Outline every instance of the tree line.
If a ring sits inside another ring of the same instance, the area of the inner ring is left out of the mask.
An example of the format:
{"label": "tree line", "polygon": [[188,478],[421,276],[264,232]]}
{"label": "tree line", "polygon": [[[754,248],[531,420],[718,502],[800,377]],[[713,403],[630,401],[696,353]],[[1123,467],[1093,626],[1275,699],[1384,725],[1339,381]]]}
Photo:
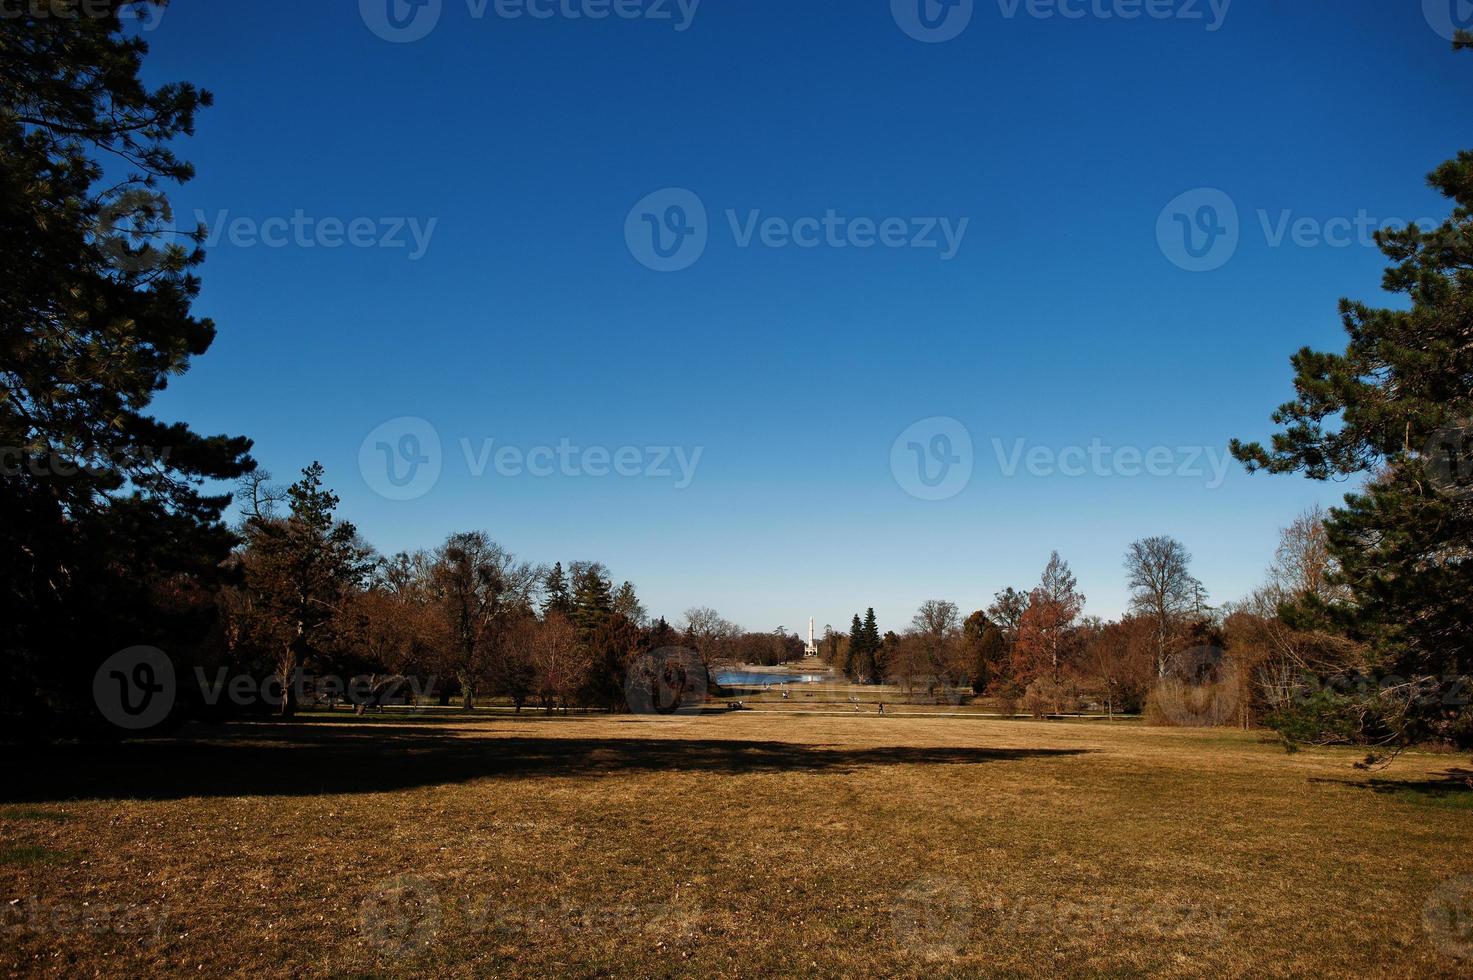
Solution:
{"label": "tree line", "polygon": [[1130,544],[1122,565],[1131,593],[1130,612],[1114,621],[1085,614],[1086,600],[1067,561],[1054,551],[1035,586],[1025,589],[1005,588],[995,593],[989,605],[964,616],[958,604],[941,599],[924,601],[904,631],[879,633],[873,609],[853,618],[848,635],[827,628],[819,648],[824,660],[858,684],[889,682],[906,694],[933,702],[987,696],[1008,714],[1022,709],[1039,716],[1087,711],[1142,714],[1159,723],[1251,726],[1266,723],[1290,729],[1301,717],[1311,679],[1350,676],[1369,669],[1368,650],[1341,635],[1291,626],[1279,608],[1316,596],[1330,600],[1345,590],[1334,584],[1339,569],[1327,545],[1324,511],[1315,507],[1286,528],[1264,585],[1243,601],[1214,608],[1191,568],[1192,556],[1182,543],[1168,536],[1147,537]]}

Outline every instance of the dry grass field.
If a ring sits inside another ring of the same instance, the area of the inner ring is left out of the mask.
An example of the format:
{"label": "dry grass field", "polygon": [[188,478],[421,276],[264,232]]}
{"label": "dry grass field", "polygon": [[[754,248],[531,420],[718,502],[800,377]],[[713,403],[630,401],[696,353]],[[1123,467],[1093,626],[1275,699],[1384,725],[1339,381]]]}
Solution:
{"label": "dry grass field", "polygon": [[1308,751],[1291,756],[1251,732],[1148,729],[1134,724],[748,712],[665,720],[619,717],[333,718],[191,730],[171,741],[27,750],[7,761],[0,821],[0,968],[12,975],[256,974],[509,976],[1006,975],[1466,975],[1473,967],[1461,876],[1473,874],[1473,796],[1444,782],[1462,757],[1411,754],[1386,773],[1355,772],[1349,751]]}

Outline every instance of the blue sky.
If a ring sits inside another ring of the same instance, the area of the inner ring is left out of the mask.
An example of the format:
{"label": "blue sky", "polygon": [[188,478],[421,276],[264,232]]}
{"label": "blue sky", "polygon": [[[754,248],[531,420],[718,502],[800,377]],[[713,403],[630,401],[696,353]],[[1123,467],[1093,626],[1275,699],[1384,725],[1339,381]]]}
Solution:
{"label": "blue sky", "polygon": [[[1437,32],[1455,0],[1254,2],[1092,0],[1053,5],[977,0],[955,38],[923,43],[906,0],[848,3],[706,0],[698,5],[621,0],[624,16],[590,19],[600,0],[560,0],[534,19],[521,7],[457,0],[399,14],[438,18],[418,41],[384,40],[386,0],[243,6],[176,0],[149,34],[151,80],[194,80],[217,95],[185,149],[200,177],[171,196],[182,225],[203,214],[214,231],[198,310],[219,322],[218,343],[157,402],[160,415],[255,438],[257,459],[283,480],[320,458],[349,518],[384,552],[436,543],[451,531],[480,527],[532,561],[600,559],[666,617],[703,603],[753,629],[846,623],[854,610],[873,604],[884,628],[902,628],[921,600],[947,597],[969,611],[1002,587],[1034,584],[1052,548],[1071,561],[1094,614],[1118,615],[1128,602],[1120,560],[1130,540],[1155,533],[1181,538],[1215,601],[1237,598],[1258,583],[1281,527],[1309,504],[1337,502],[1347,486],[1229,472],[1219,486],[1209,461],[1234,436],[1267,436],[1271,409],[1290,395],[1288,355],[1302,345],[1341,346],[1336,299],[1379,295],[1380,254],[1355,240],[1354,224],[1446,214],[1423,175],[1467,144],[1468,65]],[[670,201],[703,207],[705,249],[679,271],[654,271],[639,229],[666,222]],[[1167,451],[1149,475],[1113,453],[1060,475],[1057,454],[1089,446]],[[433,457],[410,500],[386,483],[379,441],[399,465]],[[1228,230],[1198,262],[1171,229]],[[943,482],[941,500],[916,481],[911,441]],[[580,450],[546,477],[526,472],[561,446]],[[926,241],[967,220],[954,257]],[[832,211],[842,249],[809,234]],[[589,447],[625,452],[621,477]],[[684,487],[674,449],[696,464]],[[771,247],[795,232],[815,247]],[[895,248],[873,241],[888,218]],[[1020,448],[1037,462],[1006,465]]]}

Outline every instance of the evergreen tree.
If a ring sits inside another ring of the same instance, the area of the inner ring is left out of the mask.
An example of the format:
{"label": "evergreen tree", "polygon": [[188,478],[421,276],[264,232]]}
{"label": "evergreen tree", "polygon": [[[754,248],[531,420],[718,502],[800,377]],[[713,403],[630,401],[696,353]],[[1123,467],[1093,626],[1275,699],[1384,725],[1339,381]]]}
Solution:
{"label": "evergreen tree", "polygon": [[610,581],[604,568],[599,562],[576,563],[572,566],[573,578],[573,609],[571,618],[582,637],[591,637],[615,611]]}
{"label": "evergreen tree", "polygon": [[0,717],[0,725],[30,731],[78,724],[92,710],[91,677],[101,659],[144,638],[176,655],[202,639],[210,624],[197,608],[181,614],[160,598],[186,581],[206,585],[216,580],[235,540],[220,519],[230,496],[200,492],[204,481],[234,481],[253,468],[246,438],[200,436],[183,423],[163,423],[147,413],[154,396],[211,347],[216,327],[193,313],[202,232],[161,248],[142,244],[168,212],[159,185],[190,180],[194,168],[174,155],[171,142],[192,132],[197,111],[211,103],[209,94],[183,82],[149,89],[139,77],[147,44],[122,32],[123,0],[100,0],[66,17],[44,5],[24,4],[0,17],[0,267],[0,443],[9,455],[0,488]]}
{"label": "evergreen tree", "polygon": [[354,525],[334,519],[339,498],[322,486],[323,467],[315,461],[287,491],[290,512],[284,519],[261,513],[251,515],[244,526],[248,544],[244,557],[246,583],[259,611],[258,628],[275,650],[276,673],[282,685],[281,716],[288,717],[295,713],[297,671],[313,664],[332,645],[341,626],[339,621],[354,590],[363,586],[374,563],[370,550],[359,543]]}
{"label": "evergreen tree", "polygon": [[873,607],[867,609],[863,627],[867,650],[872,654],[879,650],[881,640]]}
{"label": "evergreen tree", "polygon": [[845,662],[841,665],[845,674],[852,680],[856,680],[866,646],[866,636],[859,614],[853,616],[849,638],[848,648]]}
{"label": "evergreen tree", "polygon": [[544,583],[544,600],[542,606],[542,613],[545,619],[548,615],[555,613],[571,617],[573,609],[573,601],[569,591],[566,578],[561,563],[557,562],[547,574]]}
{"label": "evergreen tree", "polygon": [[[1466,706],[1450,706],[1437,688],[1447,679],[1473,674],[1473,493],[1469,493],[1469,450],[1473,445],[1473,224],[1473,151],[1464,151],[1429,174],[1429,183],[1453,203],[1450,218],[1432,230],[1412,226],[1376,232],[1377,243],[1391,262],[1382,280],[1385,290],[1406,296],[1407,309],[1378,308],[1342,299],[1339,312],[1349,340],[1342,354],[1303,349],[1293,356],[1296,398],[1277,409],[1271,447],[1234,441],[1233,453],[1251,472],[1300,473],[1322,480],[1364,475],[1367,483],[1330,514],[1325,524],[1331,556],[1340,565],[1331,582],[1349,591],[1348,602],[1307,595],[1284,613],[1297,625],[1330,624],[1370,646],[1383,672],[1406,679],[1401,686],[1375,695],[1373,707],[1405,742],[1432,735],[1473,743],[1473,715]],[[1473,36],[1463,32],[1454,47],[1473,47]]]}
{"label": "evergreen tree", "polygon": [[644,607],[639,601],[633,584],[626,580],[614,596],[612,601],[614,611],[622,615],[636,626],[643,626],[648,614]]}

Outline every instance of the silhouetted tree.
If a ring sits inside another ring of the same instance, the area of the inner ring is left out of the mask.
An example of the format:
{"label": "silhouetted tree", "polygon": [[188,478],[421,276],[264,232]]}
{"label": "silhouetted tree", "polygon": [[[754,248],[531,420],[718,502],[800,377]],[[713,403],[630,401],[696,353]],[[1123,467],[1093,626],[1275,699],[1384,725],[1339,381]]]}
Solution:
{"label": "silhouetted tree", "polygon": [[60,15],[46,5],[22,4],[0,16],[0,355],[0,444],[6,452],[0,499],[0,726],[30,731],[77,726],[92,710],[91,677],[102,658],[139,641],[163,645],[177,658],[212,632],[215,607],[209,595],[236,540],[221,520],[229,495],[201,491],[204,481],[235,481],[254,467],[246,438],[199,435],[183,423],[163,423],[148,413],[153,397],[211,347],[216,326],[192,313],[202,233],[181,235],[165,248],[141,244],[170,214],[159,187],[192,179],[194,169],[170,148],[176,137],[192,134],[197,111],[211,104],[210,95],[185,82],[149,87],[139,78],[148,45],[122,29],[123,0],[97,0],[83,14]]}

